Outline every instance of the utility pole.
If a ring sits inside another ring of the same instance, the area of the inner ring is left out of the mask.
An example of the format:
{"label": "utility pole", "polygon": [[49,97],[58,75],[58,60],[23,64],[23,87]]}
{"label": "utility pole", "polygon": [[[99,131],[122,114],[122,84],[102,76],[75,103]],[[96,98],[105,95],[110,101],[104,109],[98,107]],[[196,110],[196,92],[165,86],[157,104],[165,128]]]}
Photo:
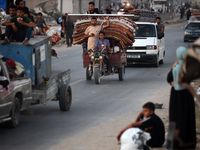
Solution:
{"label": "utility pole", "polygon": [[63,13],[63,0],[61,0],[60,3],[60,12]]}
{"label": "utility pole", "polygon": [[81,8],[82,0],[79,0],[79,13],[81,13]]}

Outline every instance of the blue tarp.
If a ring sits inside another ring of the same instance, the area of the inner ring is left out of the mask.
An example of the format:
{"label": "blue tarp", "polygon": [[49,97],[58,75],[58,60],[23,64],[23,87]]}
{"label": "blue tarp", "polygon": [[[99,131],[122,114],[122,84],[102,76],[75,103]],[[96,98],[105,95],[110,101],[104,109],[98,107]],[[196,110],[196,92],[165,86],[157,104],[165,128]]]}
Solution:
{"label": "blue tarp", "polygon": [[5,11],[6,9],[6,0],[0,0],[0,7],[4,9]]}

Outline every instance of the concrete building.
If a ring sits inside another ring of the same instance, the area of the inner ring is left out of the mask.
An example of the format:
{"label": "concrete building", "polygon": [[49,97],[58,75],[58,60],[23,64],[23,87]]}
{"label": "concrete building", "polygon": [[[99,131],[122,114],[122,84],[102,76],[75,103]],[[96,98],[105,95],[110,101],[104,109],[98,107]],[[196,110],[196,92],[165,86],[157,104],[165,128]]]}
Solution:
{"label": "concrete building", "polygon": [[54,12],[58,11],[64,14],[64,13],[68,12],[66,13],[73,13],[73,0],[24,0],[26,5],[29,9],[34,9],[34,8],[43,6],[44,9],[48,12],[54,11]]}
{"label": "concrete building", "polygon": [[73,13],[73,0],[58,0],[58,5],[57,9],[63,14],[68,13]]}
{"label": "concrete building", "polygon": [[58,0],[24,0],[26,5],[29,9],[33,9],[37,7],[43,7],[47,12],[56,11],[57,11],[58,4]]}

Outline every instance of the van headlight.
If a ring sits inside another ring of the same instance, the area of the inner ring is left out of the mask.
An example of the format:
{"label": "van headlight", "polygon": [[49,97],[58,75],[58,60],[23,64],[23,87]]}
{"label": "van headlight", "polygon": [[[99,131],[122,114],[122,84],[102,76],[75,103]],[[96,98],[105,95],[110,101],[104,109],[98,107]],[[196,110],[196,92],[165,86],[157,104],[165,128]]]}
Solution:
{"label": "van headlight", "polygon": [[186,31],[183,33],[186,35],[191,35],[191,33]]}
{"label": "van headlight", "polygon": [[100,56],[99,55],[99,59],[102,59],[104,57]]}

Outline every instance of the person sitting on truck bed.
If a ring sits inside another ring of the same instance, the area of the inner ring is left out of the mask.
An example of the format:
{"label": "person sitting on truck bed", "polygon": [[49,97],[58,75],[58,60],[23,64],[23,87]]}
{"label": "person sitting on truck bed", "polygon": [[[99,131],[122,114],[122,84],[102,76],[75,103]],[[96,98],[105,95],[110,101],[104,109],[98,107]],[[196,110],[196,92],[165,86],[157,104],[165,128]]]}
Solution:
{"label": "person sitting on truck bed", "polygon": [[109,56],[108,57],[108,52],[111,52],[110,45],[110,44],[109,40],[104,38],[105,36],[105,34],[102,30],[99,34],[100,39],[96,41],[94,48],[94,49],[98,49],[97,48],[102,50],[102,54],[106,54],[105,55],[104,59],[107,65],[107,73],[110,74],[111,70]]}
{"label": "person sitting on truck bed", "polygon": [[157,31],[158,39],[162,39],[160,38],[164,37],[164,26],[161,22],[161,18],[159,17],[156,18],[157,27],[156,25]]}
{"label": "person sitting on truck bed", "polygon": [[8,44],[10,43],[9,38],[8,40],[9,35],[13,35],[13,39],[17,41],[18,42],[23,42],[24,45],[30,45],[28,41],[29,41],[31,34],[31,28],[37,27],[36,26],[29,18],[24,16],[24,8],[20,7],[18,7],[17,10],[17,16],[13,18],[8,21],[7,21],[2,24],[4,26],[10,26],[13,28],[7,28],[6,32],[5,33],[5,39],[0,43],[3,44]]}
{"label": "person sitting on truck bed", "polygon": [[[17,7],[15,5],[11,4],[9,8],[9,14],[6,18],[6,22],[7,21],[17,16],[16,10],[17,12]],[[1,40],[4,40],[5,36],[5,34],[4,32],[1,36]],[[13,38],[10,36],[9,34],[9,38]],[[9,27],[13,28],[11,26],[7,26]],[[7,29],[7,27],[5,28]]]}

